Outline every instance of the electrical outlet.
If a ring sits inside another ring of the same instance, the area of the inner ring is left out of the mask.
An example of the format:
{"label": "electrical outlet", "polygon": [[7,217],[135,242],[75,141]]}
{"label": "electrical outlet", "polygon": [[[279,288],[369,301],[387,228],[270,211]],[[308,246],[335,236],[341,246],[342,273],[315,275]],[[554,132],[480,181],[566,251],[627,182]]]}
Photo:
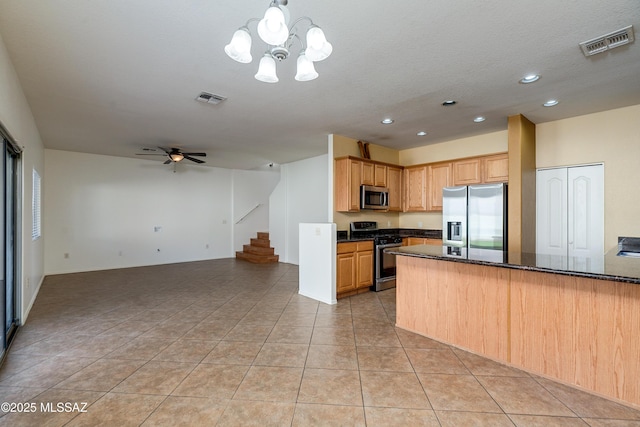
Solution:
{"label": "electrical outlet", "polygon": [[418,222],[418,228],[422,228],[423,227],[423,223],[422,222]]}

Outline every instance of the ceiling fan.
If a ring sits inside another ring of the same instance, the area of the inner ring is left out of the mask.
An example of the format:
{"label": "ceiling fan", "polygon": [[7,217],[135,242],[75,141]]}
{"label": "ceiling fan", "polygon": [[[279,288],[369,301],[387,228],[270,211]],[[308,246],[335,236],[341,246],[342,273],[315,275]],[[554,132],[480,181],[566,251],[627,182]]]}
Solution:
{"label": "ceiling fan", "polygon": [[[205,163],[205,161],[198,159],[192,156],[202,157],[206,157],[206,153],[202,152],[184,152],[179,149],[174,147],[170,148],[158,147],[160,149],[164,151],[164,154],[158,153],[139,153],[136,155],[160,155],[169,157],[164,163],[165,164],[176,163],[186,159],[199,164]],[[155,151],[155,149],[145,148],[142,150],[149,151]]]}

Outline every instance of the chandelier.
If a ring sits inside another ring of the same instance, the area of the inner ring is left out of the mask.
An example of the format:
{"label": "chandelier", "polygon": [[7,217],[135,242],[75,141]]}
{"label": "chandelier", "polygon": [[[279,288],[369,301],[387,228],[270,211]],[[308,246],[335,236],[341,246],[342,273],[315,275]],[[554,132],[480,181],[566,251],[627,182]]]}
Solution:
{"label": "chandelier", "polygon": [[[288,27],[289,13],[287,6],[288,0],[272,0],[262,19],[256,18],[249,19],[244,26],[240,27],[234,34],[231,41],[224,49],[228,56],[239,63],[248,63],[252,62],[251,49],[252,41],[248,26],[251,22],[258,21],[257,28],[258,35],[268,46],[260,61],[257,73],[254,77],[261,82],[274,83],[279,81],[276,72],[276,61],[281,62],[289,57],[291,49],[296,42],[300,44],[300,49],[297,60],[297,71],[294,80],[301,81],[315,80],[318,76],[313,63],[325,59],[332,53],[332,46],[326,39],[323,31],[308,17],[304,16],[297,19]],[[298,34],[297,24],[303,21],[309,21],[305,40],[304,42]]]}

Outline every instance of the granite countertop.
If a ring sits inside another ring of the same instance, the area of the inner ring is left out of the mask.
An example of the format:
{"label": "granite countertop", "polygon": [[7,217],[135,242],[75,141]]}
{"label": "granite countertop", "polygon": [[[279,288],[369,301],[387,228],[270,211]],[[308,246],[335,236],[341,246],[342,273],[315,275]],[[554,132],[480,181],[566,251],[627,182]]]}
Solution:
{"label": "granite countertop", "polygon": [[337,242],[339,243],[372,240],[377,236],[384,235],[398,235],[402,237],[414,237],[425,238],[442,239],[442,231],[434,229],[415,229],[393,228],[381,229],[355,232],[350,235],[347,231],[338,231]]}
{"label": "granite countertop", "polygon": [[483,265],[560,274],[589,278],[622,282],[640,284],[640,258],[617,256],[618,247],[609,251],[601,257],[575,257],[535,254],[536,253],[519,253],[481,249],[471,249],[466,252],[462,250],[460,254],[455,253],[458,248],[452,249],[446,246],[417,245],[387,249],[387,252],[392,254]]}

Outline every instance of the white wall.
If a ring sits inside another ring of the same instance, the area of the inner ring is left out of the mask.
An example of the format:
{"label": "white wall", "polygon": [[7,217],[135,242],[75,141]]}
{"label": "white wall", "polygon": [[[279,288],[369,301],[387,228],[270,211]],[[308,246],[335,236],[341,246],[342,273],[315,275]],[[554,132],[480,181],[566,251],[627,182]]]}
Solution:
{"label": "white wall", "polygon": [[328,222],[328,210],[329,184],[327,179],[328,173],[328,155],[322,155],[308,159],[281,165],[281,179],[271,196],[270,203],[269,227],[272,246],[280,256],[280,261],[295,264],[299,264],[299,224],[310,222]]}
{"label": "white wall", "polygon": [[[277,174],[270,172],[244,172],[195,165],[177,164],[174,174],[172,166],[149,160],[122,158],[46,149],[45,154],[45,173],[43,177],[44,209],[45,273],[52,274],[170,263],[229,257],[234,256],[233,230],[234,226],[234,204],[241,206],[254,200],[258,192],[265,189],[265,182],[277,181]],[[254,212],[250,224],[268,224],[268,209]]]}
{"label": "white wall", "polygon": [[20,305],[20,320],[24,322],[34,301],[44,276],[43,270],[44,248],[42,238],[32,242],[31,236],[32,222],[31,208],[32,194],[32,171],[34,167],[42,177],[44,168],[43,155],[43,145],[31,111],[27,102],[3,41],[0,36],[0,121],[13,137],[24,151],[21,157],[22,169],[21,173],[22,195],[21,211],[19,215],[22,225],[18,244],[21,250],[22,263],[19,269]]}
{"label": "white wall", "polygon": [[256,232],[260,231],[269,232],[269,196],[280,180],[280,175],[277,171],[269,172],[255,171],[233,170],[233,231],[234,251],[242,251],[243,244],[249,244],[251,238],[256,237]]}

